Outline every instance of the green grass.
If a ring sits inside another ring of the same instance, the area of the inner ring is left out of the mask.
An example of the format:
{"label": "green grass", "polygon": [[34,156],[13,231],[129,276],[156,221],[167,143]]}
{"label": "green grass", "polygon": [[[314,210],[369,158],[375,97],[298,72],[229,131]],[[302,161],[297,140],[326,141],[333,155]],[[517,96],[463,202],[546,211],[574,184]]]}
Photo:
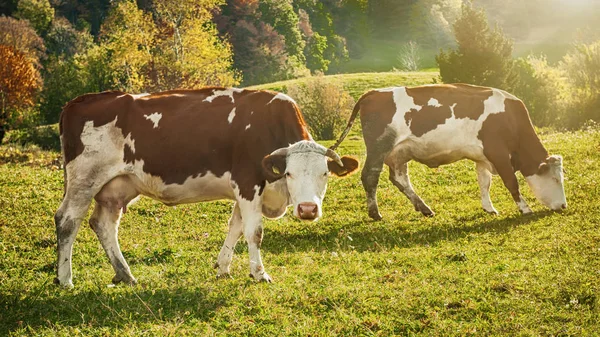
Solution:
{"label": "green grass", "polygon": [[[353,98],[357,99],[368,90],[393,86],[410,86],[434,83],[439,77],[439,73],[435,70],[415,72],[392,72],[370,73],[357,73],[351,74],[329,75],[325,76],[326,80],[333,83],[338,83],[342,85],[346,91],[348,91]],[[311,77],[295,79],[247,87],[251,89],[265,89],[283,92],[287,92],[287,87],[291,85],[300,85],[311,79]]]}
{"label": "green grass", "polygon": [[[563,154],[567,171],[566,190],[570,208],[563,212],[548,212],[536,201],[521,180],[522,190],[536,213],[522,217],[499,179],[495,177],[491,196],[501,215],[491,216],[481,211],[473,163],[465,161],[433,170],[411,162],[411,178],[416,190],[438,215],[428,219],[413,211],[407,199],[389,183],[386,172],[382,174],[379,197],[383,221],[375,222],[368,219],[359,173],[345,179],[331,179],[324,205],[324,218],[314,223],[299,222],[288,215],[278,221],[266,221],[263,251],[264,264],[276,283],[259,285],[248,278],[248,256],[244,242],[238,245],[232,267],[234,279],[217,280],[212,267],[224,238],[232,203],[225,201],[169,207],[145,198],[129,209],[120,226],[121,245],[139,285],[107,287],[114,273],[96,237],[87,224],[81,226],[74,248],[74,290],[63,290],[53,284],[56,245],[52,217],[62,197],[62,172],[55,164],[59,153],[0,146],[0,335],[115,336],[140,335],[270,335],[371,336],[408,335],[441,336],[487,335],[596,335],[600,329],[600,210],[600,178],[597,167],[600,160],[600,129],[567,133],[545,132],[541,137],[550,152]],[[364,163],[364,145],[354,137],[343,142],[341,154],[356,154]]]}

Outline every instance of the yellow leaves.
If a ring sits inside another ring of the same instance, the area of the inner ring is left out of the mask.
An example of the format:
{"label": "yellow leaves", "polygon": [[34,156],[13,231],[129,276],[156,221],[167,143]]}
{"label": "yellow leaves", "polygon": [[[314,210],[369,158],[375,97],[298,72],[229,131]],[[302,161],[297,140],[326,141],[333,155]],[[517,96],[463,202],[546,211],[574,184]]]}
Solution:
{"label": "yellow leaves", "polygon": [[0,97],[2,105],[0,107],[0,123],[2,123],[2,116],[7,117],[5,112],[21,107],[30,106],[34,104],[34,97],[41,86],[41,80],[39,72],[23,53],[18,51],[11,47],[4,45],[0,45],[0,59],[4,61],[0,63]]}
{"label": "yellow leaves", "polygon": [[223,1],[218,0],[183,1],[168,0],[155,2],[155,17],[139,9],[134,1],[123,1],[115,5],[101,28],[100,60],[105,69],[111,88],[131,92],[156,91],[180,88],[195,88],[211,85],[233,86],[240,83],[237,74],[231,70],[232,58],[231,47],[220,39],[216,30],[210,22],[213,9]]}

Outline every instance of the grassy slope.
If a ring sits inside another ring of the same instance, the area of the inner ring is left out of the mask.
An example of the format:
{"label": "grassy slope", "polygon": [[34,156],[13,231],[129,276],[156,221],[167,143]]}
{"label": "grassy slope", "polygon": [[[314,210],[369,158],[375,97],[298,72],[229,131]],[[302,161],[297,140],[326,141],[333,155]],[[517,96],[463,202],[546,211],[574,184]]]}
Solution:
{"label": "grassy slope", "polygon": [[[266,268],[275,279],[275,284],[257,284],[248,278],[246,244],[239,243],[232,266],[233,280],[216,280],[213,264],[226,234],[226,224],[232,205],[229,201],[168,207],[144,198],[126,213],[120,231],[121,245],[140,285],[107,287],[114,272],[88,225],[83,224],[74,247],[74,290],[68,291],[54,287],[55,238],[52,216],[62,196],[62,172],[51,165],[56,152],[23,152],[0,147],[0,177],[0,335],[201,335],[375,335],[410,334],[433,335],[593,335],[599,331],[600,258],[599,163],[600,130],[570,133],[551,133],[541,136],[550,152],[563,154],[568,172],[566,183],[569,209],[561,213],[549,212],[533,200],[526,186],[522,187],[536,214],[521,217],[499,179],[495,177],[491,195],[500,216],[487,215],[480,209],[476,179],[472,163],[462,162],[432,170],[411,162],[410,168],[414,187],[438,214],[433,218],[425,218],[413,211],[406,200],[382,174],[379,198],[384,221],[375,222],[368,220],[359,174],[346,179],[331,179],[325,203],[325,218],[315,223],[300,222],[288,216],[278,221],[267,221],[263,253]],[[360,140],[346,140],[339,152],[357,154],[364,163],[364,147]]]}
{"label": "grassy slope", "polygon": [[[332,82],[341,83],[346,91],[348,91],[354,99],[358,99],[362,94],[371,89],[388,87],[393,86],[409,86],[425,84],[431,84],[439,77],[439,73],[434,71],[429,72],[393,72],[371,73],[360,73],[350,74],[330,75],[326,76],[327,80]],[[286,92],[289,85],[298,85],[303,83],[310,79],[310,77],[291,80],[275,82],[267,84],[252,86],[248,88],[255,89],[265,89]]]}

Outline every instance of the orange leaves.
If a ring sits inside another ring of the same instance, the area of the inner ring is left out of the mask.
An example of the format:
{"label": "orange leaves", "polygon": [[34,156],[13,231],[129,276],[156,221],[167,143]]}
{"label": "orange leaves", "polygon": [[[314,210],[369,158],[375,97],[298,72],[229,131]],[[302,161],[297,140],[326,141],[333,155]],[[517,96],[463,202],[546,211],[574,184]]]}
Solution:
{"label": "orange leaves", "polygon": [[6,111],[21,107],[30,106],[34,104],[34,98],[42,84],[39,72],[23,53],[10,46],[0,45],[0,59],[4,60],[0,64],[0,99],[2,116],[6,118]]}

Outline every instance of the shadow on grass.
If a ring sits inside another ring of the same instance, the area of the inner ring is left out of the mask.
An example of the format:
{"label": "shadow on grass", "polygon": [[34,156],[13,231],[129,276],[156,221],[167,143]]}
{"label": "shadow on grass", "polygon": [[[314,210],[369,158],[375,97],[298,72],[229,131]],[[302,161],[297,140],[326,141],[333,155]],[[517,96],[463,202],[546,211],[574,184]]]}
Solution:
{"label": "shadow on grass", "polygon": [[543,211],[528,215],[519,215],[502,218],[492,218],[486,214],[457,218],[457,226],[438,226],[434,224],[421,230],[411,231],[394,223],[358,220],[351,222],[347,222],[342,225],[334,225],[330,222],[323,222],[328,225],[329,231],[324,233],[316,234],[310,230],[290,233],[279,230],[271,230],[266,233],[266,241],[262,248],[269,253],[276,254],[292,251],[309,251],[315,249],[315,245],[329,250],[352,249],[360,252],[365,251],[376,251],[384,249],[391,249],[396,247],[405,248],[420,246],[433,245],[440,241],[456,241],[471,234],[484,233],[493,233],[500,234],[509,232],[515,228],[540,220],[554,213],[553,211]]}
{"label": "shadow on grass", "polygon": [[[219,308],[230,306],[226,298],[208,296],[210,289],[192,288],[173,288],[153,290],[140,288],[140,285],[126,289],[111,289],[99,288],[87,291],[64,290],[48,282],[27,294],[20,293],[8,295],[0,291],[0,335],[4,336],[20,328],[26,328],[36,332],[40,328],[66,327],[115,328],[122,328],[133,323],[155,322],[176,322],[186,320],[208,321],[213,317]],[[117,287],[128,287],[123,284]]]}

